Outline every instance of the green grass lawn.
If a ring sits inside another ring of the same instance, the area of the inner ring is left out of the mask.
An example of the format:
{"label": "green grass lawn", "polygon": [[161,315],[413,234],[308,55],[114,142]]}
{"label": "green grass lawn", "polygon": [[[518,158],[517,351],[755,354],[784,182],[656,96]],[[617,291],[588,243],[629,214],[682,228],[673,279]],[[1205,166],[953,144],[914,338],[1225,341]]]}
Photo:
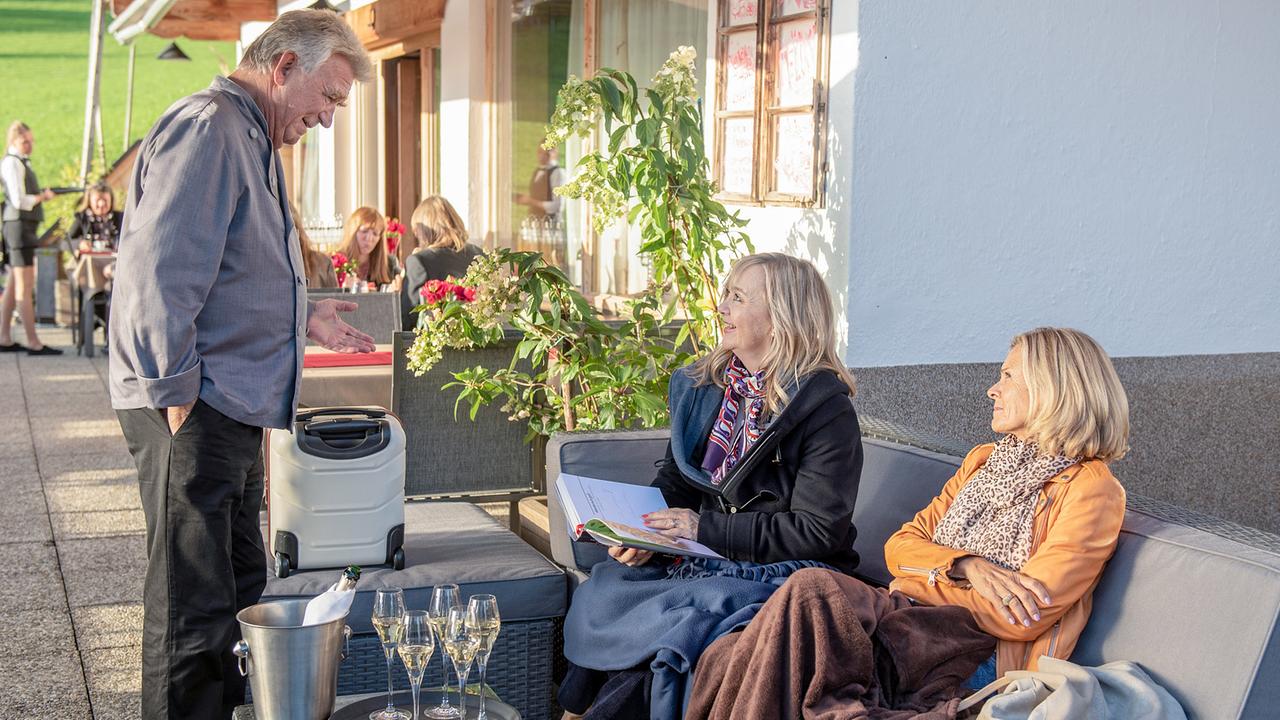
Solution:
{"label": "green grass lawn", "polygon": [[[65,180],[68,167],[78,172],[87,82],[91,3],[87,0],[0,0],[0,133],[16,118],[29,124],[36,136],[36,148],[31,160],[43,185],[55,185]],[[137,45],[131,141],[142,137],[161,113],[176,100],[208,85],[212,77],[229,69],[235,62],[234,44],[178,40],[191,62],[159,61],[154,58],[170,41],[146,34],[135,41]],[[102,120],[107,162],[112,163],[123,151],[123,131],[129,50],[108,34],[104,37],[101,88]]]}

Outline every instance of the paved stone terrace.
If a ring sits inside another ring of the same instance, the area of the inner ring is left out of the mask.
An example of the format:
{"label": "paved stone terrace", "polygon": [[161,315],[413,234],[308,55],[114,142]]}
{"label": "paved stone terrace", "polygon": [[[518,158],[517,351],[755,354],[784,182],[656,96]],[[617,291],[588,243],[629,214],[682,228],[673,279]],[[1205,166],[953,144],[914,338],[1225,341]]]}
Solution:
{"label": "paved stone terrace", "polygon": [[[6,717],[129,718],[139,717],[142,582],[145,562],[144,528],[134,468],[107,397],[105,356],[82,358],[72,352],[61,357],[29,357],[24,353],[0,353],[0,481],[4,486],[0,507],[0,564],[8,578],[0,586],[0,661],[6,681],[0,684],[0,714]],[[51,345],[70,348],[69,332],[42,328],[41,337]]]}
{"label": "paved stone terrace", "polygon": [[[0,718],[56,717],[62,720],[115,720],[140,716],[141,606],[145,559],[145,527],[134,466],[108,399],[106,357],[100,354],[91,359],[74,355],[68,331],[45,329],[39,331],[44,342],[69,350],[62,357],[29,357],[24,353],[0,353],[0,571],[6,576],[0,584],[0,660],[4,681],[0,683]],[[481,506],[505,522],[505,503]]]}

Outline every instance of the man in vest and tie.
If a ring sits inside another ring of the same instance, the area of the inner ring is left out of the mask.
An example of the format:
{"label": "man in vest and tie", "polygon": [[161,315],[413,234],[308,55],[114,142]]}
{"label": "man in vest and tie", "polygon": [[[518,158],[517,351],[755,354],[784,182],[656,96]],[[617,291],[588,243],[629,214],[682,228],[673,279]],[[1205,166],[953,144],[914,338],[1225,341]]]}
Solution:
{"label": "man in vest and tie", "polygon": [[[34,144],[33,132],[22,121],[15,121],[7,132],[7,154],[0,161],[0,175],[5,195],[2,224],[6,260],[13,268],[0,301],[0,352],[26,351],[28,355],[60,355],[63,351],[43,345],[36,334],[32,293],[34,286],[34,256],[38,241],[37,229],[44,217],[41,204],[55,196],[51,189],[40,187],[29,160]],[[27,342],[26,346],[14,342],[11,333],[12,318],[16,303],[21,315]]]}
{"label": "man in vest and tie", "polygon": [[565,183],[565,171],[557,164],[557,152],[555,148],[547,149],[542,147],[545,137],[537,146],[538,165],[531,177],[528,192],[516,194],[516,203],[529,207],[529,217],[549,220],[553,223],[560,220],[562,198],[554,194],[554,190]]}

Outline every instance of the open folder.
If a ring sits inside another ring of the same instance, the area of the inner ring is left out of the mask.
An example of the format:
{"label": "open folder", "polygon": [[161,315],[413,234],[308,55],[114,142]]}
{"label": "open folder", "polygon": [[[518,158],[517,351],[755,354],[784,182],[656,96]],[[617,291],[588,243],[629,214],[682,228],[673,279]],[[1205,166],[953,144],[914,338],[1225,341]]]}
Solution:
{"label": "open folder", "polygon": [[647,486],[641,486],[561,473],[555,483],[554,489],[566,516],[569,535],[575,541],[594,541],[609,546],[629,547],[671,555],[712,558],[724,557],[702,544],[686,539],[671,538],[644,528],[643,514],[669,508],[659,489]]}

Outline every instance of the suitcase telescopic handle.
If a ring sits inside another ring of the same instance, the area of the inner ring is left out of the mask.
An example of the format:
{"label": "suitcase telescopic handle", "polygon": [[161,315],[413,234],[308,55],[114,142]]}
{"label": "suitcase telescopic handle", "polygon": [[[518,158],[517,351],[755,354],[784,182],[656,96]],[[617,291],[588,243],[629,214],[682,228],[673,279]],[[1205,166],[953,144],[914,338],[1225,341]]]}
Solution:
{"label": "suitcase telescopic handle", "polygon": [[318,457],[337,460],[352,460],[367,457],[382,451],[391,443],[391,427],[388,419],[364,419],[348,417],[309,421],[302,425],[301,431],[295,434],[297,445],[301,452]]}

